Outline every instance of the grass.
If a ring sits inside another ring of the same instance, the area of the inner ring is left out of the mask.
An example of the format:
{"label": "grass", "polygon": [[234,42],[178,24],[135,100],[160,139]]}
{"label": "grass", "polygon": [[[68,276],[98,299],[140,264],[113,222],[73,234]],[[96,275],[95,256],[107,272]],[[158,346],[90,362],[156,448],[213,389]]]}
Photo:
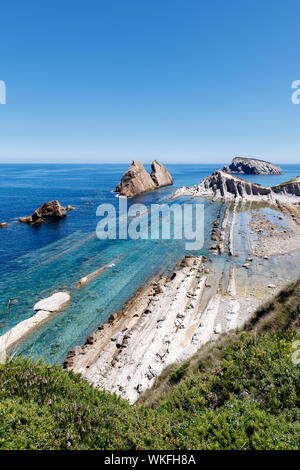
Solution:
{"label": "grass", "polygon": [[0,366],[0,449],[298,449],[300,444],[299,404],[300,374],[295,340],[299,340],[300,281],[283,290],[275,299],[259,310],[243,331],[237,331],[221,336],[218,342],[205,345],[194,357],[181,365],[168,368],[158,379],[153,389],[147,392],[135,406],[116,396],[93,388],[78,376],[57,366],[51,366],[20,357],[10,360]]}

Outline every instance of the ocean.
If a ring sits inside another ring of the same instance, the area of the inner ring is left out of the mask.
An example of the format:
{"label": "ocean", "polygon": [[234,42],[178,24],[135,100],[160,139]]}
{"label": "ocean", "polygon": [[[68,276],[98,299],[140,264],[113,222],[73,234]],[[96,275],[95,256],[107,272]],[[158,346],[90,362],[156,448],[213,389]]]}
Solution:
{"label": "ocean", "polygon": [[[117,207],[118,199],[112,191],[129,165],[122,164],[76,165],[0,165],[0,222],[8,222],[8,226],[0,230],[0,335],[33,314],[33,306],[39,300],[58,290],[70,290],[73,299],[67,309],[57,315],[17,346],[16,352],[37,359],[41,357],[49,364],[61,364],[70,348],[85,341],[87,335],[108,320],[111,313],[118,311],[136,290],[155,276],[170,272],[186,253],[185,240],[99,240],[96,236],[96,226],[100,219],[96,215],[97,206],[107,202]],[[196,184],[223,165],[183,165],[168,164],[167,168],[174,178],[174,186],[160,189],[131,199],[128,203],[157,204],[168,202],[173,190],[179,186]],[[69,204],[76,208],[66,218],[58,222],[47,222],[37,227],[20,224],[17,218],[29,215],[43,203],[56,198],[64,207]],[[250,181],[267,186],[277,184],[300,174],[300,165],[282,165],[284,175],[268,176],[244,176]],[[211,224],[220,209],[220,204],[212,204],[207,200],[202,200],[205,207],[205,244],[198,254],[208,254]],[[115,264],[81,290],[76,289],[75,284],[80,278],[100,268],[107,263]],[[10,299],[11,304],[8,314],[5,310]]]}

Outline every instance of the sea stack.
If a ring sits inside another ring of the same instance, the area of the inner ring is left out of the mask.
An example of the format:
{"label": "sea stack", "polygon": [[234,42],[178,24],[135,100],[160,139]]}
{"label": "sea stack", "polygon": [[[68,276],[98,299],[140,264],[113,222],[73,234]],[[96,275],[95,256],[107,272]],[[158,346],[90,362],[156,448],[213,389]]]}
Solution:
{"label": "sea stack", "polygon": [[67,214],[66,210],[57,200],[53,200],[45,203],[38,208],[31,216],[18,218],[20,222],[32,225],[37,225],[43,223],[45,219],[59,219],[64,218]]}
{"label": "sea stack", "polygon": [[223,168],[223,171],[229,173],[246,174],[277,175],[282,174],[282,170],[279,166],[266,161],[261,160],[254,158],[235,157],[230,165]]}
{"label": "sea stack", "polygon": [[152,171],[151,173],[151,177],[157,187],[161,187],[171,185],[173,184],[173,179],[169,172],[167,170],[165,166],[156,160],[154,160],[151,166]]}
{"label": "sea stack", "polygon": [[151,175],[146,171],[141,161],[133,160],[133,162],[123,175],[121,179],[121,183],[118,184],[115,191],[121,195],[128,197],[130,197],[165,186],[173,184],[173,179],[163,164],[155,160],[151,165],[152,170]]}

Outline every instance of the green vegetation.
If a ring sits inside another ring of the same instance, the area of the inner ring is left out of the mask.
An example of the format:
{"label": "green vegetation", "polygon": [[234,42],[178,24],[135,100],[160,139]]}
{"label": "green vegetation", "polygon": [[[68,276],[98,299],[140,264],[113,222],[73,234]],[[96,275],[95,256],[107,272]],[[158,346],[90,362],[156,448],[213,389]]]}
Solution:
{"label": "green vegetation", "polygon": [[147,392],[134,407],[114,395],[94,389],[78,376],[59,367],[51,367],[40,362],[35,363],[21,357],[11,360],[0,366],[0,449],[296,449],[300,447],[299,400],[300,378],[295,342],[299,337],[300,281],[285,290],[275,299],[260,310],[243,331],[223,335],[217,343],[206,345],[189,361],[165,371],[157,381],[153,390]]}

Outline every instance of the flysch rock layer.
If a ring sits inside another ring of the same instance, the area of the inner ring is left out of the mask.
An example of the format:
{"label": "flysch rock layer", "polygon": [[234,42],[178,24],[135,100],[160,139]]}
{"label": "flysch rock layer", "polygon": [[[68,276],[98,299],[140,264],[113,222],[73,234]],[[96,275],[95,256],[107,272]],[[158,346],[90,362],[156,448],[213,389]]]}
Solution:
{"label": "flysch rock layer", "polygon": [[0,351],[7,351],[10,349],[51,318],[53,314],[62,311],[69,303],[71,299],[71,295],[67,292],[57,292],[51,296],[40,301],[34,305],[35,314],[29,318],[17,324],[17,325],[0,337]]}
{"label": "flysch rock layer", "polygon": [[123,175],[120,182],[117,186],[115,192],[127,197],[132,197],[139,194],[154,190],[161,187],[173,184],[173,179],[165,167],[160,163],[155,160],[152,164],[152,170],[151,175],[146,171],[143,165],[140,161],[134,160],[130,166]]}
{"label": "flysch rock layer", "polygon": [[223,170],[228,173],[249,174],[276,175],[282,174],[282,170],[279,166],[263,160],[253,158],[235,157],[232,162],[229,166],[225,166]]}
{"label": "flysch rock layer", "polygon": [[217,170],[203,180],[200,184],[189,187],[182,187],[174,192],[173,198],[182,196],[203,197],[209,197],[214,200],[218,199],[229,200],[236,199],[276,203],[276,201],[291,203],[300,203],[300,177],[295,178],[279,185],[271,187],[264,187],[258,184],[252,183],[223,171]]}

